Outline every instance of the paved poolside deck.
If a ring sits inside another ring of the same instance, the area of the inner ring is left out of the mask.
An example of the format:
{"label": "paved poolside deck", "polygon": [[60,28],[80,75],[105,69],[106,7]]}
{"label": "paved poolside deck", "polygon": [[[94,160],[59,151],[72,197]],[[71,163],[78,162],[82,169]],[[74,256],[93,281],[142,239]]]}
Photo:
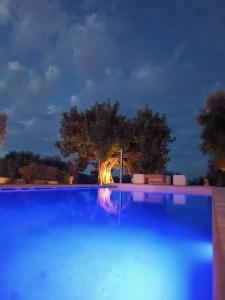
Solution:
{"label": "paved poolside deck", "polygon": [[212,192],[213,202],[213,234],[214,248],[213,246],[214,252],[214,280],[215,278],[214,285],[214,300],[225,300],[225,188],[213,188]]}

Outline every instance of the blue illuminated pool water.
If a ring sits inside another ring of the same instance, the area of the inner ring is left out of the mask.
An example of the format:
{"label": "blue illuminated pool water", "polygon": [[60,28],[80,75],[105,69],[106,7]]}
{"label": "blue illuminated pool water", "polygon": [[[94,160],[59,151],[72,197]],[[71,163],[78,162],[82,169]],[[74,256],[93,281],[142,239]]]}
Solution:
{"label": "blue illuminated pool water", "polygon": [[151,300],[212,300],[212,243],[211,220],[211,198],[204,196],[195,196],[176,194],[145,193],[140,191],[130,192],[121,192],[116,189],[81,188],[83,189],[15,191],[0,191],[0,300],[7,300]]}

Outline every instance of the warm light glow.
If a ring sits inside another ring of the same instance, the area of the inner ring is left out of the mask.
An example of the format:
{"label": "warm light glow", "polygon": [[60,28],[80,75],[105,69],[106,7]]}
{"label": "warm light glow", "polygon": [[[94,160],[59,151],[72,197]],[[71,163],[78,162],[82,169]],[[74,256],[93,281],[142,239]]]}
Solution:
{"label": "warm light glow", "polygon": [[98,194],[98,202],[99,206],[100,206],[107,212],[111,214],[117,214],[118,210],[118,205],[116,203],[112,203],[112,202],[110,198],[112,191],[108,188],[102,188],[104,189],[99,189]]}
{"label": "warm light glow", "polygon": [[113,168],[114,167],[119,165],[119,158],[110,158],[105,161],[100,163],[99,170],[99,174],[100,184],[110,184],[114,183],[113,178],[111,173]]}

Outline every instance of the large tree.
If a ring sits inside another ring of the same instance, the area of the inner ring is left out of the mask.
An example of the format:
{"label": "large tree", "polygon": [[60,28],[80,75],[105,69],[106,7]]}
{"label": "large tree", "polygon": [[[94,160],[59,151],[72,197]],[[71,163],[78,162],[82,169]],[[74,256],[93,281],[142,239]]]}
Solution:
{"label": "large tree", "polygon": [[61,123],[60,134],[61,138],[56,144],[62,154],[66,157],[74,156],[86,166],[93,161],[98,161],[99,184],[113,183],[111,172],[112,168],[119,164],[119,151],[122,147],[124,152],[137,153],[139,155],[127,155],[128,160],[126,165],[133,171],[160,172],[165,170],[165,166],[168,159],[168,144],[173,141],[170,136],[170,130],[167,125],[165,116],[160,117],[159,114],[155,114],[146,107],[144,110],[139,111],[137,117],[133,119],[129,119],[119,113],[119,102],[112,104],[109,102],[105,103],[97,103],[90,108],[83,112],[79,112],[77,107],[72,107],[69,112],[63,113]]}
{"label": "large tree", "polygon": [[109,168],[107,159],[111,158],[118,153],[121,147],[128,149],[129,121],[124,116],[119,115],[119,102],[112,104],[109,102],[106,103],[97,103],[90,108],[83,112],[79,112],[76,106],[71,108],[70,112],[63,113],[61,123],[61,127],[60,131],[61,139],[55,144],[57,146],[65,157],[73,156],[79,159],[80,163],[85,168],[90,162],[94,160],[98,161],[99,177],[99,183],[102,184],[112,180],[112,178],[104,178],[109,176],[109,172],[105,170]]}
{"label": "large tree", "polygon": [[197,118],[198,122],[202,127],[201,137],[202,141],[200,148],[203,153],[210,155],[215,163],[216,168],[221,169],[219,170],[225,171],[225,91],[219,91],[209,96],[209,97],[205,104],[205,106],[199,110]]}
{"label": "large tree", "polygon": [[169,153],[169,144],[173,142],[175,139],[171,137],[171,130],[167,124],[167,120],[165,115],[160,116],[158,113],[155,113],[146,106],[145,108],[138,111],[136,116],[133,120],[134,135],[133,136],[134,139],[133,144],[135,146],[135,150],[141,154],[137,158],[130,161],[130,164],[133,164],[133,168],[136,172],[145,173],[164,173],[166,170],[166,165],[169,159],[168,155]]}
{"label": "large tree", "polygon": [[0,111],[0,149],[3,148],[6,135],[7,119],[7,117],[5,113],[1,113]]}

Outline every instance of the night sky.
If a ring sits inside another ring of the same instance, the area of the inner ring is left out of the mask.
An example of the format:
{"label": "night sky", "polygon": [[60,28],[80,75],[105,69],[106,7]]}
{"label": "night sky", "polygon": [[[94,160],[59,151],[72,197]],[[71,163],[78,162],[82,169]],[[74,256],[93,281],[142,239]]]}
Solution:
{"label": "night sky", "polygon": [[196,113],[206,100],[209,94],[216,90],[225,89],[225,0],[145,0],[89,0],[83,1],[73,0],[0,0],[0,111],[6,111],[9,118],[7,139],[3,154],[10,150],[30,150],[44,154],[58,154],[57,150],[54,146],[60,124],[60,114],[75,104],[81,109],[87,108],[96,101],[113,100],[118,99],[121,103],[121,112],[129,116],[134,115],[138,109],[147,104],[156,112],[166,113],[176,141],[171,147],[170,157],[171,161],[168,165],[168,169],[194,176],[204,175],[208,160],[200,153],[197,146],[200,142],[199,135],[200,129],[196,122]]}

